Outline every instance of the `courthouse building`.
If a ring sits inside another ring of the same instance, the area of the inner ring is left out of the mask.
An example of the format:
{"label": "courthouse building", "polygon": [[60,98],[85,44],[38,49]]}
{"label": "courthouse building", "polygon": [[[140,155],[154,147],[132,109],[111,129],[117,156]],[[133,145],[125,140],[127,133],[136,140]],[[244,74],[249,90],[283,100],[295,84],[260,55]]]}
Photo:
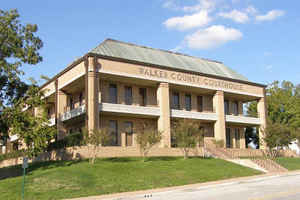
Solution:
{"label": "courthouse building", "polygon": [[[59,139],[70,133],[79,132],[84,126],[89,130],[101,128],[108,128],[112,137],[111,146],[136,146],[135,139],[136,135],[135,130],[145,122],[162,131],[161,147],[171,147],[171,123],[173,119],[195,119],[203,127],[206,139],[223,140],[227,148],[245,148],[245,127],[251,126],[263,128],[266,124],[265,85],[251,82],[246,78],[226,66],[221,62],[194,57],[178,53],[146,47],[114,40],[108,39],[74,62],[41,87],[45,92],[48,104],[48,114],[51,125],[57,126]],[[251,101],[258,101],[258,117],[249,117],[244,115],[243,105]]]}

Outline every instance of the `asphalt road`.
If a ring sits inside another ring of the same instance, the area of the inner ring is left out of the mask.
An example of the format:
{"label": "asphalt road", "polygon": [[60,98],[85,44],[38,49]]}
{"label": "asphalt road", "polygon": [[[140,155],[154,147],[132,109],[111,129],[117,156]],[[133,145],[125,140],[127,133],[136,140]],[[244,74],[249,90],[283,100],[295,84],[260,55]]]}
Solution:
{"label": "asphalt road", "polygon": [[172,190],[161,192],[154,193],[150,194],[143,194],[124,197],[110,198],[106,199],[115,200],[184,200],[300,200],[300,172],[296,172],[288,174],[281,175],[277,175],[266,177],[261,177],[253,179],[238,181],[198,187],[197,186],[183,189]]}

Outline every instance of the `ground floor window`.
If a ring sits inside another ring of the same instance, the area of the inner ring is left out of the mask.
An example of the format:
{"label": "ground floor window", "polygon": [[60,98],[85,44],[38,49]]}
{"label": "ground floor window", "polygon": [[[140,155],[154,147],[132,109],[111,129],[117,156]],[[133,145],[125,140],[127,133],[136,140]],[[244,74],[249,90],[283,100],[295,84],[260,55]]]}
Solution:
{"label": "ground floor window", "polygon": [[132,146],[133,144],[133,123],[128,121],[126,122],[124,122],[125,131],[126,137],[125,135],[126,139],[126,146]]}
{"label": "ground floor window", "polygon": [[111,137],[110,144],[110,145],[114,146],[118,145],[118,125],[116,120],[110,120],[109,123],[109,132]]}
{"label": "ground floor window", "polygon": [[230,128],[226,128],[226,148],[231,148],[231,141]]}

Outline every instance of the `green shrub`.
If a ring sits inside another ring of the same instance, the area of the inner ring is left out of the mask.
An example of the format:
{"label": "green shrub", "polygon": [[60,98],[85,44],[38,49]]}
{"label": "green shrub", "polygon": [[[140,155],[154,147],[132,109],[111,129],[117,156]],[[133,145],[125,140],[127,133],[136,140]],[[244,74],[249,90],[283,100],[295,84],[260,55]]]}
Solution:
{"label": "green shrub", "polygon": [[78,146],[82,145],[83,143],[83,134],[79,132],[77,133],[75,133],[68,135],[62,139],[49,144],[48,148],[46,149],[49,151],[57,149],[61,149],[69,147]]}
{"label": "green shrub", "polygon": [[8,152],[10,153],[2,154],[0,156],[0,162],[4,160],[15,158],[21,157],[24,156],[24,151],[22,150],[17,150],[19,151]]}

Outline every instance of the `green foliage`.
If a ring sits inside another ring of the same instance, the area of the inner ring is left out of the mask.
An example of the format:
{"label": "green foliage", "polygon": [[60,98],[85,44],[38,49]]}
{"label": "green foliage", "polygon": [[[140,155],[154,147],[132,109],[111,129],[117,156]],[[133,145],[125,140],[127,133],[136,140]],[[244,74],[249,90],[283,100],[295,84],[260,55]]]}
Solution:
{"label": "green foliage", "polygon": [[79,146],[83,145],[83,134],[79,132],[77,133],[73,133],[68,135],[62,139],[51,143],[48,145],[47,150],[49,151],[57,149],[63,149],[69,147]]}
{"label": "green foliage", "polygon": [[42,48],[43,44],[41,40],[34,34],[38,31],[37,25],[33,24],[28,24],[24,25],[20,23],[19,18],[20,17],[17,10],[13,10],[5,11],[0,9],[0,109],[4,109],[5,105],[10,105],[15,102],[15,100],[23,96],[28,88],[27,84],[20,80],[20,76],[23,75],[23,71],[20,68],[22,64],[36,64],[42,61],[42,57],[40,55],[38,51]]}
{"label": "green foliage", "polygon": [[102,128],[102,129],[93,130],[91,131],[85,130],[83,131],[84,135],[84,143],[88,145],[90,154],[90,163],[93,164],[95,163],[96,156],[100,146],[104,146],[108,144],[111,140],[111,137],[107,129]]}
{"label": "green foliage", "polygon": [[0,162],[4,160],[15,158],[16,158],[24,156],[24,151],[20,150],[18,151],[14,151],[4,154],[0,154]]}
{"label": "green foliage", "polygon": [[145,161],[145,158],[152,147],[161,141],[162,135],[162,133],[151,126],[150,126],[147,124],[143,124],[142,128],[139,129],[135,132],[137,133],[136,137],[136,141],[139,146],[140,152],[143,157],[143,161]]}
{"label": "green foliage", "polygon": [[37,86],[31,85],[27,91],[25,97],[19,99],[13,106],[9,107],[4,110],[3,115],[6,119],[11,119],[7,121],[9,129],[9,133],[12,135],[17,134],[19,137],[19,141],[23,141],[26,146],[26,150],[25,152],[28,157],[32,157],[46,150],[47,147],[50,140],[54,138],[56,131],[55,127],[50,127],[48,124],[48,120],[46,111],[45,107],[46,103],[45,99],[43,98],[43,94]]}
{"label": "green foliage", "polygon": [[[288,81],[283,81],[280,83],[279,81],[275,81],[268,86],[266,90],[267,112],[268,124],[270,124],[272,131],[275,131],[278,135],[276,143],[274,138],[277,135],[270,134],[266,137],[270,137],[270,144],[277,143],[278,146],[286,145],[282,137],[286,132],[290,129],[288,132],[292,133],[293,136],[287,135],[289,142],[291,137],[296,138],[300,138],[300,131],[297,131],[297,128],[300,127],[300,85],[295,85]],[[257,116],[257,102],[251,102],[248,106],[247,111],[248,116]],[[249,137],[252,139],[256,140],[259,136],[251,134],[246,136],[246,138]],[[279,133],[279,131],[284,131],[284,133]],[[278,144],[281,140],[283,144]],[[270,132],[270,130],[266,130],[266,132]],[[273,126],[277,127],[274,129],[273,130]],[[277,128],[279,128],[279,130],[275,130]]]}
{"label": "green foliage", "polygon": [[268,127],[264,129],[264,141],[268,148],[268,154],[267,156],[271,157],[273,159],[278,156],[278,150],[282,149],[284,147],[288,146],[292,141],[294,139],[292,129],[284,124],[282,124],[277,122],[273,123],[274,122],[269,122],[267,126]]}
{"label": "green foliage", "polygon": [[174,121],[172,127],[172,136],[175,143],[177,147],[181,148],[184,154],[184,159],[188,158],[188,156],[190,149],[195,148],[204,138],[203,131],[200,127],[200,123],[196,121],[187,119],[183,119],[183,120]]}

